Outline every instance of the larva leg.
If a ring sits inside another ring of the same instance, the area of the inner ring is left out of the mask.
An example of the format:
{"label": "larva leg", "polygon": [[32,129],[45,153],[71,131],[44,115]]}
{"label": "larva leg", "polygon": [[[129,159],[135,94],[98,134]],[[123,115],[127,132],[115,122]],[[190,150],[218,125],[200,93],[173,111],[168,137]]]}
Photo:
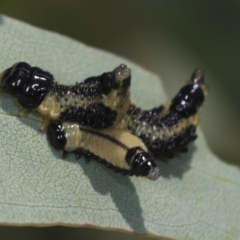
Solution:
{"label": "larva leg", "polygon": [[90,160],[93,156],[88,153],[89,152],[84,151],[84,149],[80,148],[79,148],[75,151],[76,157],[76,159],[79,159],[82,155],[84,157],[85,163],[89,163]]}
{"label": "larva leg", "polygon": [[88,152],[84,153],[84,155],[85,163],[89,163],[91,157],[94,157],[89,153]]}
{"label": "larva leg", "polygon": [[26,115],[28,111],[28,109],[24,108],[20,105],[18,103],[18,117],[22,117]]}
{"label": "larva leg", "polygon": [[63,150],[62,155],[62,159],[65,159],[68,153],[67,151]]}
{"label": "larva leg", "polygon": [[82,149],[80,148],[78,148],[75,153],[76,155],[76,159],[79,159],[82,155],[83,157]]}
{"label": "larva leg", "polygon": [[49,123],[49,118],[46,117],[42,117],[42,121],[40,129],[40,131],[45,131],[46,130]]}

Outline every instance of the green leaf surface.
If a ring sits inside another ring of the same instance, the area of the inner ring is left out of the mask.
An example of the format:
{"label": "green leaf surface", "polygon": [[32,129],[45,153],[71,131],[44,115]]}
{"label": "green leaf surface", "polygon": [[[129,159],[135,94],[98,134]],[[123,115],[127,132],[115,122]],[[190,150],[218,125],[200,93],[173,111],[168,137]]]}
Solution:
{"label": "green leaf surface", "polygon": [[[240,239],[240,212],[239,208],[240,190],[240,174],[239,169],[223,162],[215,157],[208,148],[201,131],[198,131],[199,137],[197,141],[191,145],[189,153],[180,155],[166,163],[158,161],[163,175],[157,181],[153,182],[145,178],[129,177],[122,176],[93,161],[86,165],[82,158],[77,162],[72,154],[65,160],[61,160],[61,153],[53,149],[46,140],[46,135],[39,131],[41,119],[35,112],[23,118],[17,118],[17,111],[16,99],[0,92],[0,122],[1,126],[0,137],[0,218],[1,224],[22,225],[52,225],[93,226],[109,229],[117,229],[142,233],[147,233],[154,236],[181,239]],[[0,69],[3,70],[19,61],[25,61],[51,72],[59,82],[67,84],[81,81],[87,77],[111,70],[121,63],[126,63],[132,70],[132,83],[131,87],[132,101],[145,109],[165,103],[166,97],[158,77],[142,68],[127,60],[117,56],[85,45],[60,35],[41,30],[18,21],[0,16]],[[189,76],[184,79],[178,79],[180,87]]]}

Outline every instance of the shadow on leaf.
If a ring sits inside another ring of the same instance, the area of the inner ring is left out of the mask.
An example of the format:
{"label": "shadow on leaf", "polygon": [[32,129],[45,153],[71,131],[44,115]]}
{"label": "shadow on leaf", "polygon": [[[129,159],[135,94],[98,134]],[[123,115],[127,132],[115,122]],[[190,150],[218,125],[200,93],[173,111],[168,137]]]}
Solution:
{"label": "shadow on leaf", "polygon": [[192,143],[190,143],[188,148],[188,152],[186,153],[177,154],[173,159],[162,161],[158,159],[158,164],[162,174],[162,177],[166,178],[170,178],[172,177],[182,179],[184,174],[189,170],[191,169],[191,164],[193,156],[194,158],[194,153],[196,150],[196,148],[194,144]]}
{"label": "shadow on leaf", "polygon": [[[135,187],[132,182],[128,176],[123,176],[120,174],[108,169],[104,166],[96,162],[92,161],[87,165],[82,157],[78,160],[75,160],[73,154],[69,154],[69,155],[65,161],[71,162],[73,163],[77,162],[81,167],[85,173],[95,191],[102,195],[110,195],[117,209],[122,216],[134,232],[146,232],[146,229],[144,225],[144,220],[142,214],[142,210],[139,199]],[[157,161],[162,173],[162,177],[167,178],[174,177],[179,178],[183,178],[184,173],[190,169],[190,164],[192,157],[192,155],[195,150],[194,146],[192,144],[188,153],[179,155],[179,157],[172,160],[168,160],[167,162]],[[16,99],[9,99],[12,97],[8,96],[0,102],[0,106],[5,112],[9,112],[13,115],[17,115],[17,109],[15,106],[14,102],[9,104],[10,101],[14,101]],[[34,129],[40,134],[44,134],[39,131],[40,125],[40,116],[36,113],[32,113],[26,118],[31,118],[37,120]],[[61,158],[61,152],[54,149],[53,147],[49,146],[53,154],[57,158]],[[25,125],[29,125],[25,117],[17,119]],[[117,211],[113,209],[109,211]],[[151,184],[155,184],[152,181]],[[142,180],[139,178],[140,182]]]}
{"label": "shadow on leaf", "polygon": [[[73,154],[69,154],[65,160],[66,161],[73,163],[77,162],[81,167],[90,181],[91,184],[95,191],[102,195],[110,194],[111,197],[115,205],[119,212],[131,228],[133,231],[145,233],[146,229],[144,225],[144,221],[142,215],[142,210],[140,204],[139,199],[133,184],[128,176],[123,176],[112,171],[108,169],[103,165],[100,164],[93,160],[86,164],[83,158],[76,160]],[[61,152],[51,148],[52,152],[56,158],[61,158]]]}

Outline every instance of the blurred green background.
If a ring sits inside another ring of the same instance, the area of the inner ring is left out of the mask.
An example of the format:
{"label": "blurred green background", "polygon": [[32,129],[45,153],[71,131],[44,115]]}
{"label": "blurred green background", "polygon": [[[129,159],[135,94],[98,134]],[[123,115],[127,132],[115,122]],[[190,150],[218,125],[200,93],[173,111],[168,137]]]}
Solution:
{"label": "blurred green background", "polygon": [[[9,0],[0,0],[0,13],[27,22],[36,26],[66,35],[89,45],[115,53],[131,60],[149,70],[158,74],[162,80],[169,97],[172,97],[189,77],[194,69],[200,67],[205,71],[206,81],[210,87],[210,94],[208,95],[201,121],[201,125],[209,145],[213,152],[217,154],[222,160],[240,166],[240,97],[239,93],[240,85],[239,73],[240,53],[240,1],[234,0],[217,1],[173,0],[166,1],[156,0],[104,0],[100,1],[94,0],[60,0],[56,1],[50,0],[23,0],[19,1]],[[104,238],[112,237],[110,233],[95,230],[63,228],[57,228],[43,229],[25,228],[25,239],[37,239],[37,236],[42,236],[38,239],[56,236],[60,239],[65,239],[71,233],[73,238],[95,239],[96,236]],[[0,236],[11,238],[13,233],[24,232],[21,228],[5,228],[0,229]],[[117,236],[124,239],[124,233]],[[134,237],[125,235],[131,239]]]}

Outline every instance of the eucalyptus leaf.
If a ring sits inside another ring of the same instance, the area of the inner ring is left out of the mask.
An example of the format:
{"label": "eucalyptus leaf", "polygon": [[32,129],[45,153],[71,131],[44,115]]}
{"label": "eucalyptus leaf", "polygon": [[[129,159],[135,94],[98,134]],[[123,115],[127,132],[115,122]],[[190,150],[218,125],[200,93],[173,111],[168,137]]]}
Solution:
{"label": "eucalyptus leaf", "polygon": [[[55,150],[48,144],[45,133],[39,131],[41,119],[36,113],[31,113],[22,119],[17,117],[18,110],[15,98],[0,92],[0,121],[1,125],[0,138],[0,223],[11,225],[34,225],[41,226],[54,225],[89,226],[114,230],[116,229],[133,232],[146,233],[153,236],[180,239],[240,239],[240,212],[239,208],[240,190],[240,173],[238,168],[227,164],[216,158],[208,148],[202,133],[198,130],[199,138],[189,148],[189,152],[178,156],[167,162],[157,161],[163,174],[157,181],[153,182],[145,178],[125,177],[110,170],[94,161],[86,165],[83,159],[75,160],[75,156],[69,155],[66,160],[61,160],[61,153]],[[0,20],[0,69],[4,70],[19,61],[25,61],[34,66],[38,66],[51,72],[59,82],[66,84],[74,83],[93,75],[97,75],[113,69],[121,63],[126,63],[132,70],[132,83],[131,87],[132,101],[145,109],[162,104],[166,101],[166,97],[158,77],[133,63],[115,55],[96,49],[87,46],[71,39],[33,27],[1,15]],[[184,79],[179,79],[179,87],[184,83]]]}

